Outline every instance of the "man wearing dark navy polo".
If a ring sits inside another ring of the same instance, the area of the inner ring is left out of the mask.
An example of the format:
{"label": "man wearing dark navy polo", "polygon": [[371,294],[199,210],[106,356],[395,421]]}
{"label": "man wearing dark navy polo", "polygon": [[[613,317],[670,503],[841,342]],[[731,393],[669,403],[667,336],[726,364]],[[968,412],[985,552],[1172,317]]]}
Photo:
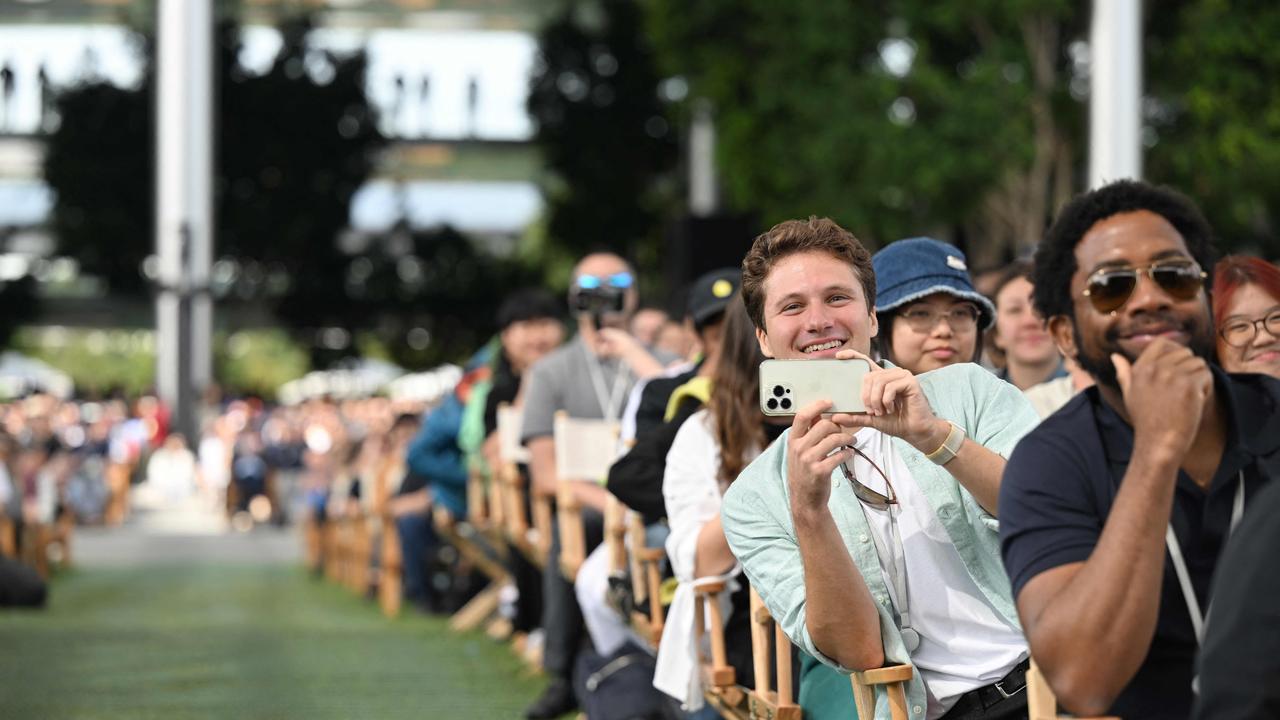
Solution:
{"label": "man wearing dark navy polo", "polygon": [[1213,260],[1211,230],[1197,209],[1179,193],[1126,180],[1080,196],[1066,206],[1040,246],[1035,259],[1034,302],[1064,355],[1074,359],[1098,381],[1021,440],[1006,468],[999,499],[1002,553],[1032,653],[1064,707],[1079,714],[1116,714],[1128,720],[1189,717],[1193,701],[1193,665],[1209,603],[1209,587],[1223,545],[1254,494],[1280,472],[1280,380],[1256,375],[1228,375],[1212,363],[1214,339],[1206,282]]}

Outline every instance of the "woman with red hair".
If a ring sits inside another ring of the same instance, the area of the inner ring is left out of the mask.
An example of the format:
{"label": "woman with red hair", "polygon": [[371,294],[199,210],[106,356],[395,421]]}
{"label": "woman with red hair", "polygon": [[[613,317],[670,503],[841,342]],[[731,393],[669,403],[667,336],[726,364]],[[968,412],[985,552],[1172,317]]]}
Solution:
{"label": "woman with red hair", "polygon": [[1260,373],[1280,377],[1280,268],[1259,258],[1235,255],[1222,259],[1215,267],[1213,290],[1214,298],[1214,317],[1217,330],[1217,353],[1220,365],[1230,373]]}

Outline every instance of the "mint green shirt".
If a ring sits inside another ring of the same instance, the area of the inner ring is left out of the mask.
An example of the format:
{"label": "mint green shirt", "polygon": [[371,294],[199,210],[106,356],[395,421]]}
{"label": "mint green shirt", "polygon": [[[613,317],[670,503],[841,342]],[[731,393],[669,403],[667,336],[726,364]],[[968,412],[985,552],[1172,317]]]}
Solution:
{"label": "mint green shirt", "polygon": [[[817,650],[807,628],[803,565],[791,516],[785,464],[787,431],[741,473],[725,494],[722,507],[723,526],[729,545],[774,618],[795,644],[820,661],[844,673],[850,673]],[[969,575],[996,611],[1014,627],[1020,627],[1007,576],[1000,559],[998,524],[949,472],[900,439],[893,438],[894,447],[920,487],[956,549]],[[1019,439],[1038,423],[1038,416],[1019,390],[975,364],[958,364],[919,375],[919,383],[935,414],[964,428],[969,438],[1007,459]],[[847,548],[878,607],[886,665],[911,662],[902,640],[869,525],[852,493],[832,493],[829,508]],[[910,720],[924,719],[927,706],[924,686],[917,671],[907,689]],[[876,718],[889,718],[888,705],[877,692]],[[831,478],[842,480],[838,469]],[[845,719],[854,712],[850,704]]]}

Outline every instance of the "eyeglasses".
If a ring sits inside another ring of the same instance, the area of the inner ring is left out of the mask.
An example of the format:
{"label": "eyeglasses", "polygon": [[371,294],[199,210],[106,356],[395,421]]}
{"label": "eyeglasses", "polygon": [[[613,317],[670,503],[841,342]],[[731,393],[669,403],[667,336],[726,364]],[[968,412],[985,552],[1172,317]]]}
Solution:
{"label": "eyeglasses", "polygon": [[975,305],[966,303],[956,305],[945,311],[929,306],[921,306],[909,309],[899,314],[916,332],[927,332],[934,328],[940,320],[945,319],[953,331],[963,332],[973,330],[976,326],[979,312]]}
{"label": "eyeglasses", "polygon": [[847,462],[841,462],[840,467],[844,476],[860,501],[877,510],[883,510],[892,505],[898,504],[896,493],[884,471],[862,451],[851,445],[846,447],[867,462],[884,479],[888,494],[883,494],[870,488],[857,479]]}
{"label": "eyeglasses", "polygon": [[1174,261],[1153,263],[1145,266],[1100,269],[1088,277],[1083,295],[1088,298],[1096,311],[1105,314],[1114,313],[1126,304],[1137,287],[1139,275],[1144,273],[1175,301],[1187,301],[1195,297],[1203,287],[1207,274],[1194,262]]}
{"label": "eyeglasses", "polygon": [[1235,319],[1228,322],[1219,330],[1219,334],[1227,345],[1237,348],[1244,348],[1253,342],[1261,326],[1271,335],[1275,338],[1280,339],[1280,308],[1269,313],[1265,317],[1253,320]]}
{"label": "eyeglasses", "polygon": [[625,289],[630,287],[633,282],[633,278],[630,272],[622,272],[603,277],[585,274],[577,276],[575,283],[580,289],[597,289],[607,284],[610,287],[618,289]]}

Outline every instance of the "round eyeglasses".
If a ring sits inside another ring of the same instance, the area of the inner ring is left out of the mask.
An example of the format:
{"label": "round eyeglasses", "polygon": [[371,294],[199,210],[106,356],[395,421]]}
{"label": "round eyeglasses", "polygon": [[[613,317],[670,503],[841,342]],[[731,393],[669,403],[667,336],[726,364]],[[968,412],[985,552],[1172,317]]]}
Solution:
{"label": "round eyeglasses", "polygon": [[1265,329],[1273,338],[1280,339],[1280,307],[1261,318],[1250,320],[1239,318],[1228,320],[1219,331],[1219,335],[1227,345],[1236,348],[1244,348],[1251,344],[1257,336],[1260,328]]}
{"label": "round eyeglasses", "polygon": [[944,310],[925,305],[907,309],[898,315],[915,331],[924,333],[933,329],[939,321],[945,319],[952,330],[956,332],[967,332],[975,329],[979,315],[979,311],[976,306],[968,303],[963,303]]}

